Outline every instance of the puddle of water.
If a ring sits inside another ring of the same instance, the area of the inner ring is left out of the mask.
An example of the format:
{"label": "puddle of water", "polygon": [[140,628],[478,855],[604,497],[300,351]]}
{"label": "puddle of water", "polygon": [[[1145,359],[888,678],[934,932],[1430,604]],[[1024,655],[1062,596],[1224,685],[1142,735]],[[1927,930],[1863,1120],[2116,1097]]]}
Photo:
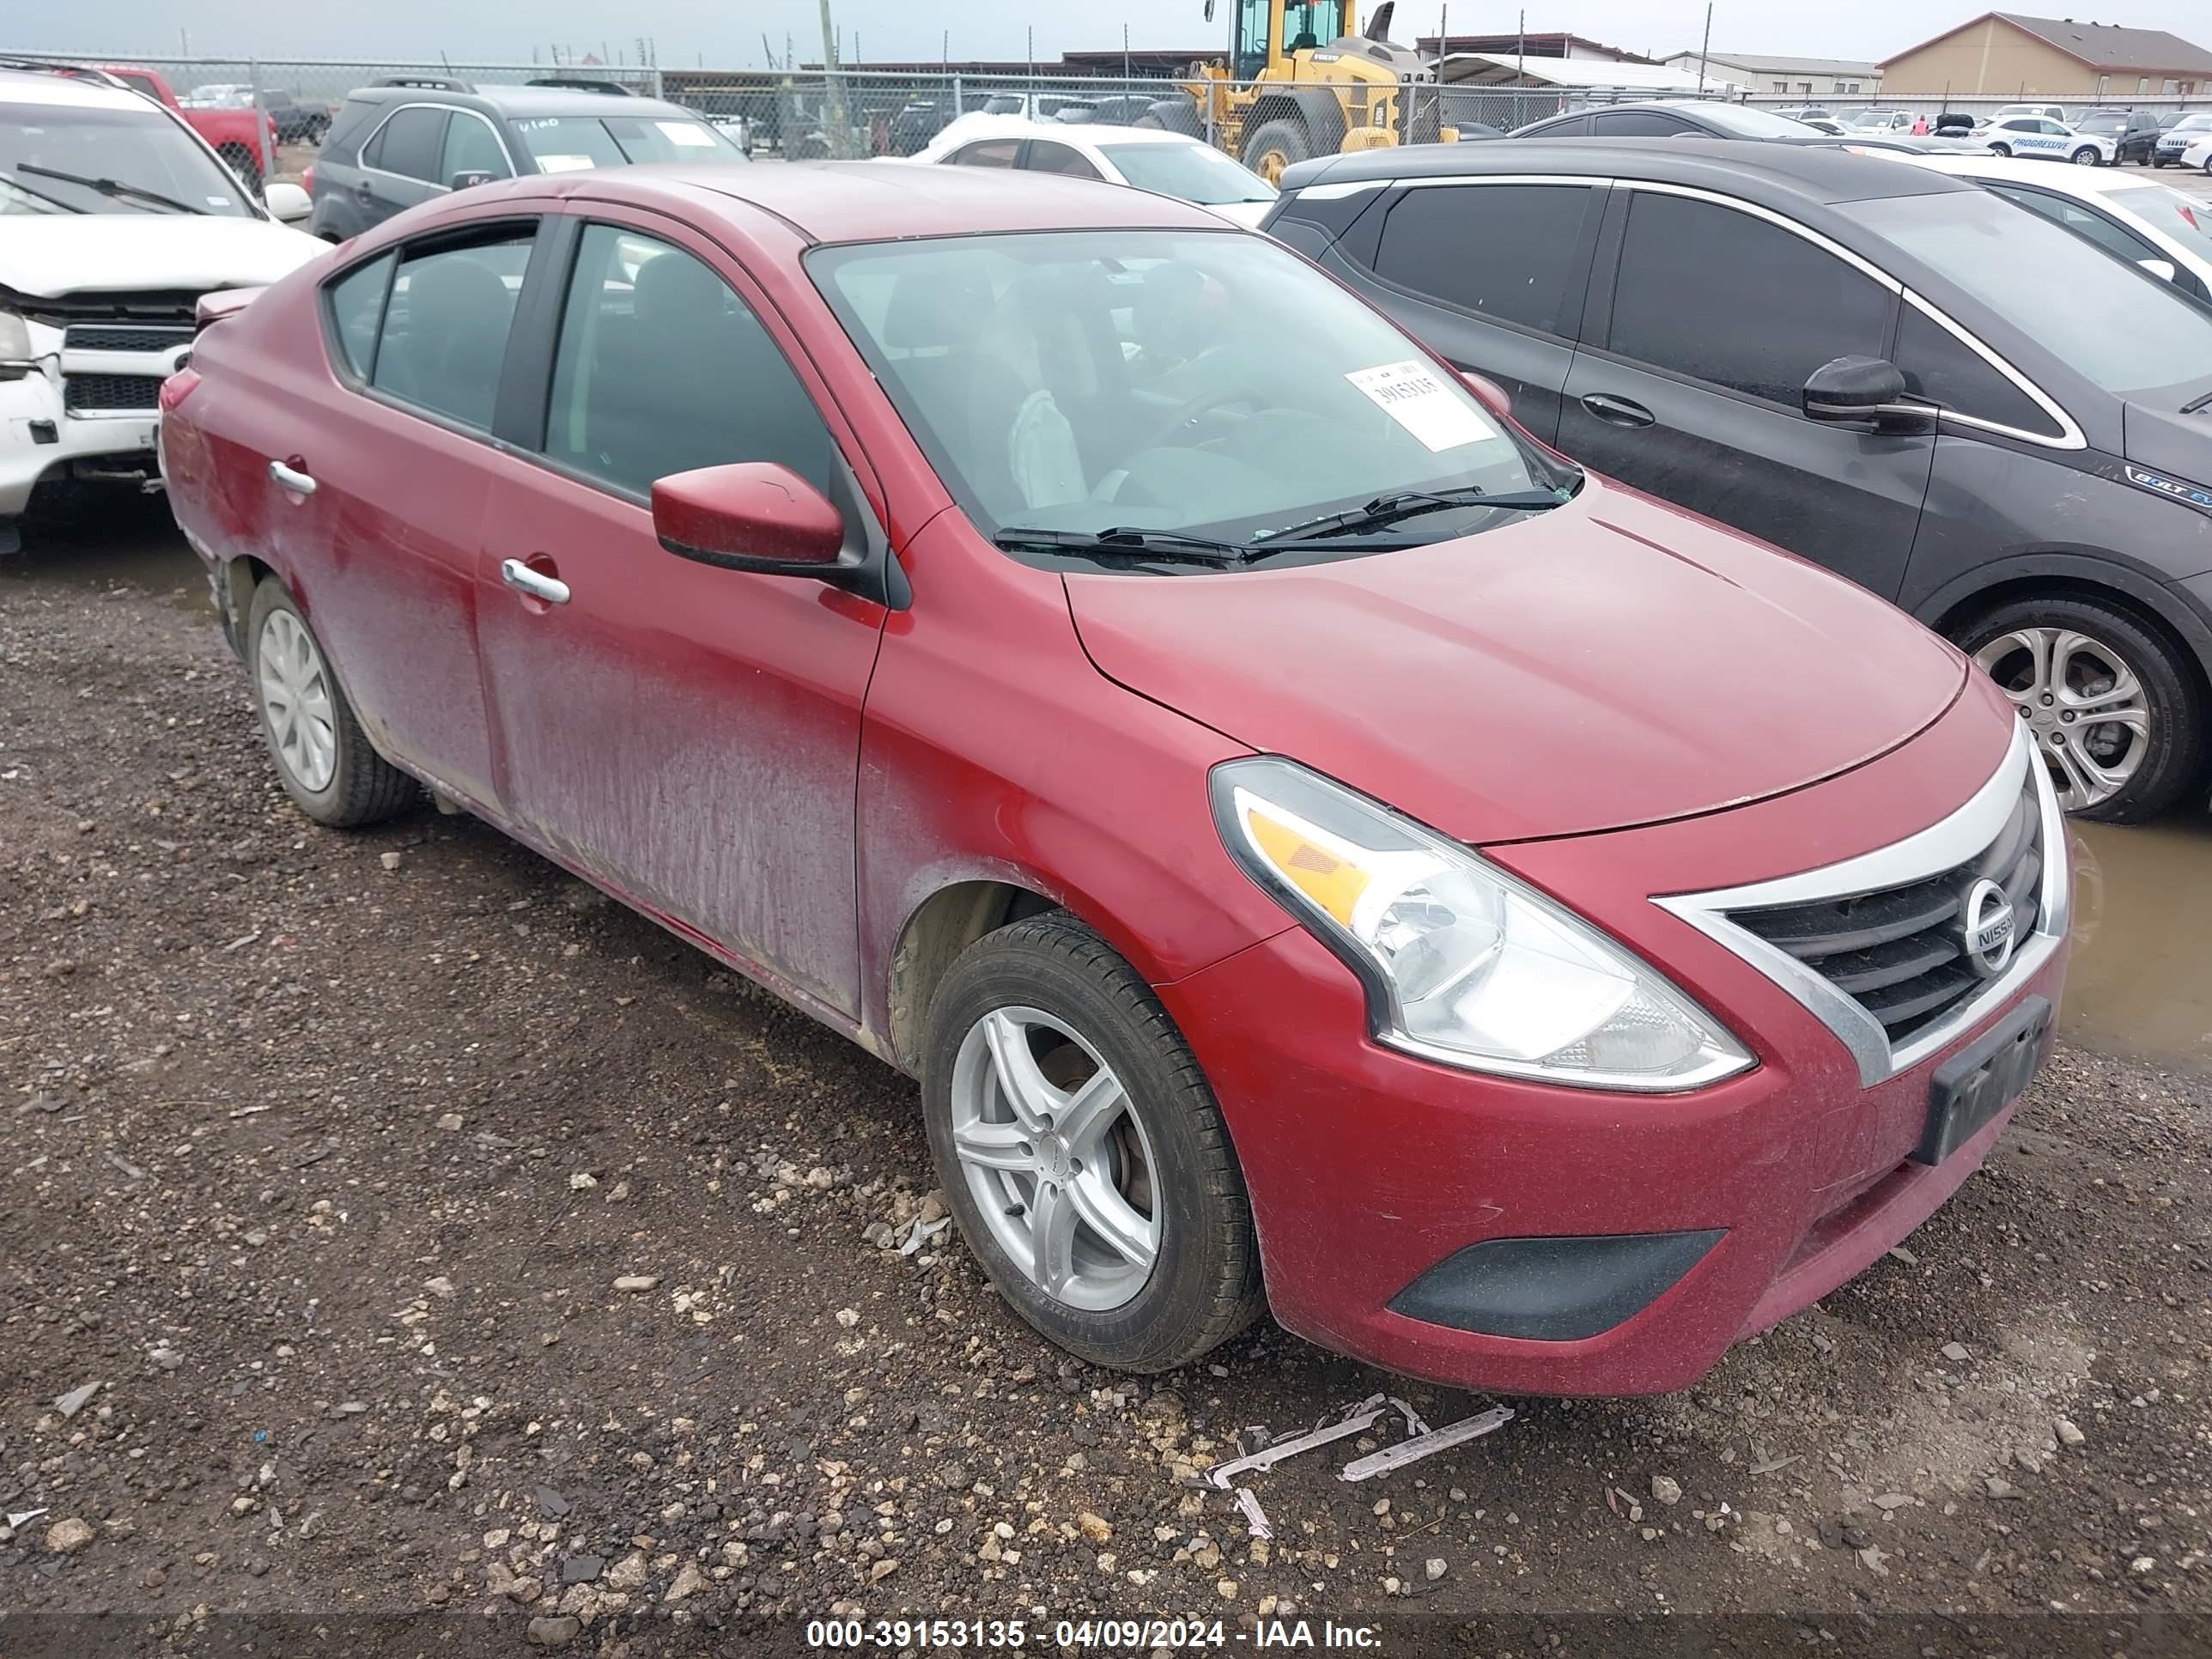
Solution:
{"label": "puddle of water", "polygon": [[2067,1037],[2086,1047],[2212,1071],[2212,819],[2186,810],[2163,823],[2130,827],[2075,823],[2073,828],[2076,893],[2074,944],[2061,1024]]}
{"label": "puddle of water", "polygon": [[25,523],[22,550],[0,560],[0,583],[21,580],[100,591],[122,586],[143,591],[180,610],[212,615],[204,568],[183,539],[162,501],[118,490],[94,494],[52,516]]}

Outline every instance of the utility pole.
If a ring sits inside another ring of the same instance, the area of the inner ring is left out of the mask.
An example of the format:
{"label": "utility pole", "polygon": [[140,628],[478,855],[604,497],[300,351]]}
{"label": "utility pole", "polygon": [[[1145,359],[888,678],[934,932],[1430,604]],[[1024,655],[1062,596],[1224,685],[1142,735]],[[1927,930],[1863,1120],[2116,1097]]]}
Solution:
{"label": "utility pole", "polygon": [[1698,92],[1701,97],[1705,93],[1713,9],[1711,0],[1706,8],[1704,33],[1699,57]]}
{"label": "utility pole", "polygon": [[1123,25],[1124,64],[1124,80],[1126,84],[1133,79],[1129,25],[1126,21]]}
{"label": "utility pole", "polygon": [[818,0],[825,61],[825,140],[829,155],[834,158],[843,158],[848,147],[849,133],[838,59],[839,33],[833,20],[831,0]]}

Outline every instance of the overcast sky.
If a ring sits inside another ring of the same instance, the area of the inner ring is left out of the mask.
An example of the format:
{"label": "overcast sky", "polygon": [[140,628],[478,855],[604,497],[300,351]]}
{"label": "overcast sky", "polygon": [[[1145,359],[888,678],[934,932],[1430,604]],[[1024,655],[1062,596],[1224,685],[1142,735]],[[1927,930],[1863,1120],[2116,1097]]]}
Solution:
{"label": "overcast sky", "polygon": [[[764,31],[780,53],[788,33],[803,60],[819,57],[818,0],[327,0],[288,6],[261,0],[101,0],[81,7],[20,3],[14,4],[0,46],[114,56],[177,52],[182,27],[196,55],[368,58],[525,62],[557,40],[581,53],[605,46],[635,61],[636,36],[651,36],[663,64],[760,65]],[[1212,46],[1225,33],[1230,0],[1221,0],[1218,26],[1202,21],[1203,0],[992,0],[983,6],[948,0],[832,0],[849,56],[856,32],[862,61],[936,58],[947,27],[954,58],[1022,59],[1030,27],[1039,58],[1055,58],[1063,49],[1118,47],[1124,20],[1133,46],[1183,50]],[[1979,13],[1971,2],[1932,7],[1922,0],[1852,0],[1850,4],[1811,5],[1802,0],[1719,0],[1711,38],[1714,50],[1881,59]],[[1629,50],[1660,56],[1697,46],[1705,15],[1703,0],[1547,0],[1528,9],[1528,29],[1571,31]],[[2073,15],[2212,37],[2199,0],[2073,0]],[[1516,27],[1516,8],[1463,0],[1449,9],[1454,33],[1507,31]],[[1413,0],[1399,6],[1397,39],[1436,32],[1439,9],[1433,0]]]}

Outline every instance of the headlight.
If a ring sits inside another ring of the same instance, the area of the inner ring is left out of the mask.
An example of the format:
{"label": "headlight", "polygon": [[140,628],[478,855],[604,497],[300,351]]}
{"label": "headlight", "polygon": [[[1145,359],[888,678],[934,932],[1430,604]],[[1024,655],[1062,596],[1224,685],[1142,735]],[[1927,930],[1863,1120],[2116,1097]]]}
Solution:
{"label": "headlight", "polygon": [[1650,967],[1549,899],[1456,843],[1292,762],[1263,756],[1217,766],[1210,781],[1215,817],[1229,850],[1248,872],[1353,969],[1368,988],[1370,1030],[1378,1040],[1443,1063],[1585,1087],[1655,1091],[1691,1089],[1748,1068],[1753,1057],[1714,1020]]}

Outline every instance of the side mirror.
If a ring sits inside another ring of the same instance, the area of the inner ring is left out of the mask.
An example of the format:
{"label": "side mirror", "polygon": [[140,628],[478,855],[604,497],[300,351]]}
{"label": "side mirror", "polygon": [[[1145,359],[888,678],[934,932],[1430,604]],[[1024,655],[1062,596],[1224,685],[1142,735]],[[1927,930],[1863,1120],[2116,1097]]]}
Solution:
{"label": "side mirror", "polygon": [[308,192],[300,185],[288,181],[274,181],[266,185],[264,198],[264,204],[271,216],[280,222],[292,224],[308,219],[313,213],[313,203]]}
{"label": "side mirror", "polygon": [[769,463],[740,463],[670,475],[652,483],[651,497],[654,529],[663,548],[682,557],[736,570],[836,580],[848,567],[842,562],[847,531],[840,512],[817,488],[783,465]]}
{"label": "side mirror", "polygon": [[1893,429],[1922,427],[1932,422],[1936,411],[1929,406],[1906,402],[1907,390],[1901,370],[1887,360],[1856,356],[1836,358],[1815,369],[1805,383],[1802,395],[1802,410],[1810,420],[1831,422],[1876,422]]}
{"label": "side mirror", "polygon": [[450,190],[458,191],[490,182],[495,176],[489,171],[480,170],[464,170],[453,174],[448,182]]}
{"label": "side mirror", "polygon": [[2178,269],[2172,262],[2162,258],[2151,257],[2140,259],[2137,263],[2142,269],[2168,283],[2175,282],[2178,277]]}
{"label": "side mirror", "polygon": [[1476,371],[1462,370],[1462,380],[1486,408],[1499,416],[1510,418],[1511,414],[1511,400],[1509,393],[1495,380]]}

